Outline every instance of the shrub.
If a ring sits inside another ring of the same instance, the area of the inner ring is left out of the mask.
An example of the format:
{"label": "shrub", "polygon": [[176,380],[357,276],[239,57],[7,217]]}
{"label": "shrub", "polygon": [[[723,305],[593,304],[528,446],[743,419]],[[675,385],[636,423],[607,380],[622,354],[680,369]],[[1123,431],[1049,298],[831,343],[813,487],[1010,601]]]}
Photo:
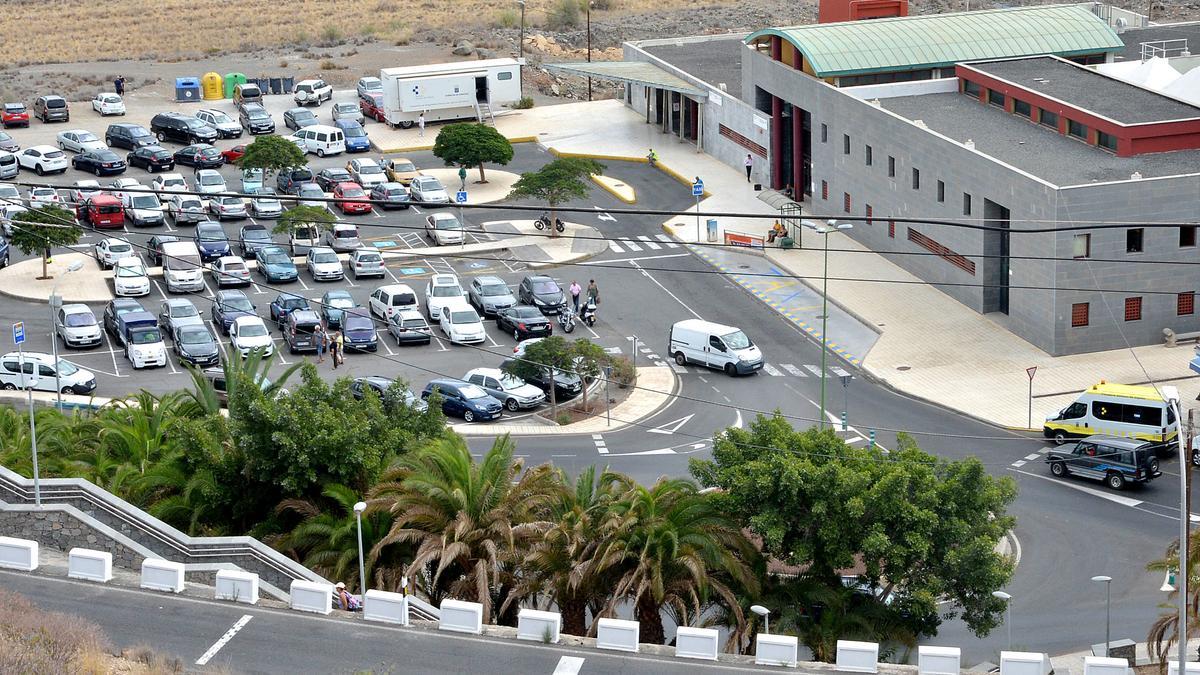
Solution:
{"label": "shrub", "polygon": [[629,358],[622,356],[616,356],[611,359],[612,372],[611,377],[611,381],[617,384],[619,388],[626,388],[632,384],[636,379],[636,369]]}
{"label": "shrub", "polygon": [[278,65],[279,65],[280,68],[287,68],[289,64],[287,60],[285,59],[280,61]]}
{"label": "shrub", "polygon": [[322,29],[321,36],[325,43],[330,44],[336,44],[340,42],[342,38],[342,30],[337,26],[331,24]]}
{"label": "shrub", "polygon": [[339,70],[346,69],[349,67],[338,63],[330,59],[325,59],[320,62],[319,66],[320,70]]}
{"label": "shrub", "polygon": [[98,626],[74,616],[42,611],[21,595],[0,589],[0,663],[4,672],[25,673],[60,673],[79,672],[84,667],[98,663],[105,648],[105,639]]}
{"label": "shrub", "polygon": [[516,109],[531,109],[535,104],[533,98],[529,96],[523,96],[510,107]]}
{"label": "shrub", "polygon": [[558,30],[577,27],[579,23],[580,8],[578,0],[558,0],[557,5],[549,12],[548,19],[548,26],[552,29]]}
{"label": "shrub", "polygon": [[569,413],[565,412],[560,412],[556,419],[556,423],[561,426],[571,424],[571,417]]}
{"label": "shrub", "polygon": [[[600,11],[606,11],[612,9],[615,3],[614,0],[592,0],[592,9]],[[581,0],[581,3],[588,1],[586,0]]]}
{"label": "shrub", "polygon": [[502,28],[513,28],[518,26],[520,21],[519,14],[517,11],[510,9],[506,9],[499,12],[496,17],[495,22],[496,25]]}

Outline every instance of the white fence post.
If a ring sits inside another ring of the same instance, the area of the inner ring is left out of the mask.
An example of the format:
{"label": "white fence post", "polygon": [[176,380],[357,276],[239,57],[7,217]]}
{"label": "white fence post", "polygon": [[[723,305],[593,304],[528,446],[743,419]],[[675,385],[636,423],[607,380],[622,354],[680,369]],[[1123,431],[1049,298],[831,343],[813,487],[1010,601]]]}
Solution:
{"label": "white fence post", "polygon": [[290,598],[290,605],[293,610],[303,611],[327,615],[332,612],[333,584],[314,582],[298,579],[294,579],[291,583],[289,592]]}
{"label": "white fence post", "polygon": [[447,599],[442,601],[440,608],[440,620],[439,629],[448,631],[481,634],[483,621],[483,607],[481,603],[469,602]]}
{"label": "white fence post", "polygon": [[717,660],[719,634],[717,630],[711,629],[688,627],[678,627],[676,635],[676,657],[709,660],[713,661]]}
{"label": "white fence post", "polygon": [[363,611],[365,620],[409,626],[408,599],[403,594],[372,589],[365,593]]}
{"label": "white fence post", "polygon": [[185,591],[185,568],[182,563],[152,558],[147,558],[142,561],[140,588],[178,593]]}
{"label": "white fence post", "polygon": [[519,613],[518,619],[517,638],[523,640],[542,641],[556,645],[560,641],[561,623],[561,614],[557,612],[542,611],[526,608],[522,608]]}
{"label": "white fence post", "polygon": [[756,634],[756,648],[755,665],[774,665],[790,667],[796,667],[798,660],[798,638],[794,636],[771,634]]}
{"label": "white fence post", "polygon": [[919,646],[918,667],[919,675],[958,675],[961,671],[961,649],[955,647]]}
{"label": "white fence post", "polygon": [[259,599],[259,575],[239,570],[218,570],[216,574],[215,596],[216,600],[228,600],[241,603],[256,604]]}
{"label": "white fence post", "polygon": [[1006,651],[1002,651],[1000,662],[1001,675],[1048,675],[1052,668],[1048,655],[1041,653]]}
{"label": "white fence post", "polygon": [[597,623],[597,633],[596,644],[597,648],[633,652],[638,652],[639,647],[640,625],[637,621],[632,621],[609,618],[600,618]]}
{"label": "white fence post", "polygon": [[850,672],[873,673],[878,672],[878,651],[879,647],[877,643],[842,640],[838,640],[836,648],[836,664],[837,670]]}
{"label": "white fence post", "polygon": [[109,552],[93,550],[75,547],[69,551],[68,560],[68,577],[105,583],[111,580],[113,576],[112,569],[112,554]]}
{"label": "white fence post", "polygon": [[37,569],[39,562],[39,545],[37,541],[8,537],[0,537],[0,568],[28,571]]}

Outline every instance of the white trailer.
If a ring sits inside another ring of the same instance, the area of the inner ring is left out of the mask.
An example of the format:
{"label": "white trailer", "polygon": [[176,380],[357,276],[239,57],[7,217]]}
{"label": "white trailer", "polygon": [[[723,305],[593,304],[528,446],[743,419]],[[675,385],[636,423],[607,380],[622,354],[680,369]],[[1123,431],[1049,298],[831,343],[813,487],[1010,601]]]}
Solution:
{"label": "white trailer", "polygon": [[426,122],[468,119],[476,119],[481,122],[492,117],[492,108],[517,101],[521,98],[521,74],[520,63],[517,59],[504,58],[381,69],[380,76],[383,86],[383,100],[386,122],[393,127],[411,128],[423,112]]}

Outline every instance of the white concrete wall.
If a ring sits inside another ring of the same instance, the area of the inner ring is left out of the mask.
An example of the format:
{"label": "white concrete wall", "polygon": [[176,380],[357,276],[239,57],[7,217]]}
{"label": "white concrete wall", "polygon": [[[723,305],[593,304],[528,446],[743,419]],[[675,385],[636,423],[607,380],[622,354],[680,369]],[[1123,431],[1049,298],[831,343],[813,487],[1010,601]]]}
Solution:
{"label": "white concrete wall", "polygon": [[517,638],[523,640],[544,641],[549,634],[549,643],[557,644],[560,640],[561,626],[561,614],[557,612],[542,611],[525,608],[520,610],[518,618]]}
{"label": "white concrete wall", "polygon": [[105,583],[111,580],[113,576],[112,567],[112,554],[108,552],[79,548],[74,548],[69,551],[68,558],[68,577]]}
{"label": "white concrete wall", "polygon": [[39,566],[39,545],[37,541],[21,539],[10,537],[0,537],[0,568],[12,569],[24,571],[33,571]]}
{"label": "white concrete wall", "polygon": [[215,590],[215,598],[219,600],[228,600],[248,604],[257,604],[259,597],[259,578],[257,574],[250,573],[239,570],[220,570],[216,573]]}
{"label": "white concrete wall", "polygon": [[365,594],[363,611],[365,620],[402,625],[408,625],[409,621],[408,612],[408,598],[402,594],[371,589]]}
{"label": "white concrete wall", "polygon": [[179,593],[185,589],[185,566],[181,563],[153,558],[147,558],[142,561],[140,587],[146,589]]}

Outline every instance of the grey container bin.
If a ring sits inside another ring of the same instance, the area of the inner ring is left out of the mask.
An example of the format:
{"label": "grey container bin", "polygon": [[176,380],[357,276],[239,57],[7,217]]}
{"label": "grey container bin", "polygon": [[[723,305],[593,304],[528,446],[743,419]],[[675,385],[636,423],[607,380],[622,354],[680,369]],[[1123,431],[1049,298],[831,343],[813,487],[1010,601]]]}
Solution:
{"label": "grey container bin", "polygon": [[269,86],[270,94],[275,95],[284,93],[283,90],[283,79],[279,77],[269,78]]}
{"label": "grey container bin", "polygon": [[295,81],[293,77],[282,77],[282,89],[281,93],[286,94],[292,93]]}

